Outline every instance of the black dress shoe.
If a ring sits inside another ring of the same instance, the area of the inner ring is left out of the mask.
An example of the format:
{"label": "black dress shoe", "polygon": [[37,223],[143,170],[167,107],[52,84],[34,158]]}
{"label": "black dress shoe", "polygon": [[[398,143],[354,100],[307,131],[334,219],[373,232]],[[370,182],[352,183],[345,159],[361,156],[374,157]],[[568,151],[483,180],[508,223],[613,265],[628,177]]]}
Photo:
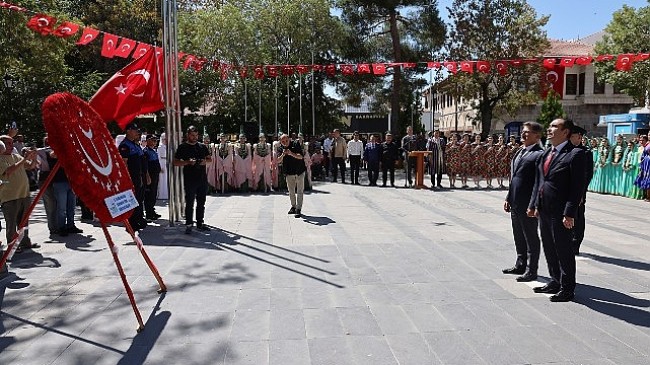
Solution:
{"label": "black dress shoe", "polygon": [[550,299],[551,302],[568,302],[573,300],[575,295],[574,292],[565,290],[561,290],[556,294],[551,296]]}
{"label": "black dress shoe", "polygon": [[552,282],[540,287],[534,287],[533,290],[536,293],[555,294],[559,292],[560,292],[560,285],[554,282]]}
{"label": "black dress shoe", "polygon": [[66,228],[66,229],[68,233],[72,233],[76,234],[83,233],[83,230],[82,230],[75,226],[73,226]]}
{"label": "black dress shoe", "polygon": [[210,231],[210,228],[203,224],[197,224],[197,229],[200,231]]}
{"label": "black dress shoe", "polygon": [[296,209],[295,212],[294,218],[295,216],[295,218],[299,218],[303,215],[301,215],[301,211],[300,209]]}
{"label": "black dress shoe", "polygon": [[537,279],[537,274],[534,272],[527,271],[522,275],[516,278],[516,281],[519,282],[528,282],[533,281]]}
{"label": "black dress shoe", "polygon": [[295,214],[296,210],[295,207],[291,207],[291,208],[288,212],[288,214]]}
{"label": "black dress shoe", "polygon": [[505,274],[509,274],[522,275],[525,273],[526,269],[522,267],[512,267],[510,268],[504,269],[501,271]]}

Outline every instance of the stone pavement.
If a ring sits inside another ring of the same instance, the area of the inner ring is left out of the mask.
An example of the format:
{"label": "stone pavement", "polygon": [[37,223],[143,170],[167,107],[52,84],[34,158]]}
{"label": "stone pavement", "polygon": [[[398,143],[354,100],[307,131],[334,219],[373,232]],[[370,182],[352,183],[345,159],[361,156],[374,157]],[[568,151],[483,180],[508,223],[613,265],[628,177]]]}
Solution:
{"label": "stone pavement", "polygon": [[[278,364],[282,365],[395,364],[650,364],[650,252],[647,237],[649,203],[622,198],[589,194],[587,205],[587,233],[582,256],[578,258],[578,285],[575,303],[551,303],[546,295],[531,292],[536,283],[516,283],[513,276],[501,275],[501,269],[515,263],[509,217],[501,210],[505,191],[419,190],[320,183],[305,199],[302,220],[288,215],[289,199],[286,194],[209,196],[206,211],[211,232],[183,235],[183,226],[147,228],[142,235],[147,251],[159,269],[170,291],[158,296],[156,282],[122,227],[110,228],[120,247],[120,256],[146,324],[144,332],[136,334],[136,321],[99,225],[79,224],[85,233],[50,240],[40,205],[33,218],[30,233],[43,248],[18,256],[10,266],[13,274],[0,282],[0,364]],[[542,257],[541,275],[548,273]]]}

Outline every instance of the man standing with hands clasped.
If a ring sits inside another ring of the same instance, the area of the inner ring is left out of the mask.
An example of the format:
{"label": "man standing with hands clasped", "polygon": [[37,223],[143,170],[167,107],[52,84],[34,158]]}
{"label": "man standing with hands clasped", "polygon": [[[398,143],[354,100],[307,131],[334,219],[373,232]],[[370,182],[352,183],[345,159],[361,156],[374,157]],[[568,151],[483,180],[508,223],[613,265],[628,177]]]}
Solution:
{"label": "man standing with hands clasped", "polygon": [[197,229],[201,231],[209,231],[209,229],[204,223],[205,204],[208,187],[206,167],[206,162],[211,162],[211,156],[207,146],[203,143],[199,143],[199,135],[196,127],[190,126],[187,130],[187,140],[179,146],[176,151],[173,162],[174,166],[182,166],[183,170],[185,197],[185,204],[186,234],[191,234],[192,230],[194,203],[196,199],[196,217]]}
{"label": "man standing with hands clasped", "polygon": [[303,200],[304,186],[306,167],[304,161],[304,152],[301,146],[300,141],[296,140],[290,141],[288,134],[283,134],[280,138],[281,145],[280,150],[281,154],[278,158],[278,163],[282,163],[283,174],[285,175],[291,203],[291,207],[287,214],[294,214],[295,218],[300,218]]}
{"label": "man standing with hands clasped", "polygon": [[512,162],[509,188],[504,205],[504,211],[510,213],[517,258],[514,267],[501,270],[505,274],[511,274],[522,275],[515,279],[520,282],[527,282],[537,279],[537,274],[540,251],[540,240],[538,234],[538,221],[535,215],[535,206],[537,195],[535,188],[538,163],[543,151],[539,143],[543,127],[537,122],[525,122],[523,126],[521,137],[524,148],[520,149],[514,157]]}
{"label": "man standing with hands clasped", "polygon": [[574,227],[576,214],[584,192],[585,176],[585,154],[583,150],[575,147],[569,140],[574,126],[571,120],[557,119],[552,121],[547,131],[547,137],[552,146],[543,155],[538,166],[538,184],[539,188],[536,207],[539,215],[540,229],[544,251],[551,279],[549,283],[543,286],[532,288],[537,293],[555,294],[550,297],[551,302],[565,302],[573,300],[576,286],[576,262],[572,247],[572,231]]}

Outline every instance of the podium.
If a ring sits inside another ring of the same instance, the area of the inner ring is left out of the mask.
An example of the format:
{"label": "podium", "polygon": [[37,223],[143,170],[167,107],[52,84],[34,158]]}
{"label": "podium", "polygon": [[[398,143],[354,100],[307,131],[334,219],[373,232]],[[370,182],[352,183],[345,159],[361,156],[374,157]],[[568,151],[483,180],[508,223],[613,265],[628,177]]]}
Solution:
{"label": "podium", "polygon": [[416,167],[415,172],[416,176],[415,180],[415,189],[425,189],[428,187],[424,183],[424,157],[433,153],[430,151],[412,151],[407,155],[410,157],[416,157]]}

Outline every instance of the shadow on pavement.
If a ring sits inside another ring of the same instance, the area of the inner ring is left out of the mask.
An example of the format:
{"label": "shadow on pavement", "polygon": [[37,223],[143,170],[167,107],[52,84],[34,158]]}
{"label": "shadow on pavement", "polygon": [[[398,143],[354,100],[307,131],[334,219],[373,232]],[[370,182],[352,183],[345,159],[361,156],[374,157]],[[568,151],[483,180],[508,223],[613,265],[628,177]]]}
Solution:
{"label": "shadow on pavement", "polygon": [[576,302],[596,311],[624,321],[632,324],[646,327],[650,327],[650,315],[647,311],[640,308],[650,308],[650,300],[636,298],[614,290],[582,284],[579,284],[579,292],[575,299]]}
{"label": "shadow on pavement", "polygon": [[311,224],[319,226],[325,226],[327,225],[336,223],[337,222],[328,217],[321,217],[305,215],[303,213],[302,217],[303,221],[304,221]]}
{"label": "shadow on pavement", "polygon": [[11,268],[15,268],[24,269],[40,267],[57,268],[61,267],[59,261],[53,258],[45,257],[41,254],[35,251],[31,250],[27,250],[22,253],[14,255],[11,262]]}
{"label": "shadow on pavement", "polygon": [[580,254],[583,256],[599,262],[615,265],[627,268],[648,271],[650,271],[650,263],[631,260],[612,257],[598,255],[596,254],[584,253],[586,254]]}
{"label": "shadow on pavement", "polygon": [[166,295],[166,293],[162,293],[159,298],[149,317],[145,323],[145,327],[143,331],[139,333],[134,337],[131,345],[117,364],[122,365],[140,364],[144,363],[149,354],[166,326],[171,316],[170,311],[165,311],[155,314],[160,310],[160,306]]}

